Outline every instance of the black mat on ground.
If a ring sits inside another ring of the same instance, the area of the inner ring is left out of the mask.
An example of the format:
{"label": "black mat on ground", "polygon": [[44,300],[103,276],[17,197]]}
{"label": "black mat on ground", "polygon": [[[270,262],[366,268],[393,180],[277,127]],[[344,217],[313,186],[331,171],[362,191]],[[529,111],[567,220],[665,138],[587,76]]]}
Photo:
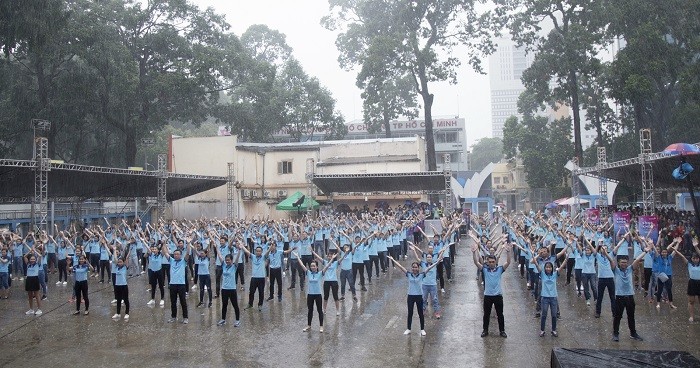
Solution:
{"label": "black mat on ground", "polygon": [[576,368],[593,367],[598,368],[663,367],[700,367],[700,361],[689,353],[682,351],[661,351],[639,350],[599,350],[579,349],[553,348],[551,356],[551,368]]}

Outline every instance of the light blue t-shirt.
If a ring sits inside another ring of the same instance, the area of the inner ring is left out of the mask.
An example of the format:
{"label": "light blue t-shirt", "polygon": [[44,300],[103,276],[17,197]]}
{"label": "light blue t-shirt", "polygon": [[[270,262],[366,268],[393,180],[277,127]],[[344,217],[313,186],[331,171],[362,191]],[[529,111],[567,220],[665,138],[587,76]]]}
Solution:
{"label": "light blue t-shirt", "polygon": [[170,284],[175,285],[185,285],[187,262],[182,257],[178,262],[174,257],[170,256]]}
{"label": "light blue t-shirt", "polygon": [[2,257],[3,260],[7,260],[9,262],[0,262],[0,273],[8,273],[9,271],[10,261],[9,257]]}
{"label": "light blue t-shirt", "polygon": [[160,253],[155,254],[154,256],[151,252],[149,255],[149,260],[148,264],[149,270],[156,272],[162,269],[162,265],[163,257]]}
{"label": "light blue t-shirt", "polygon": [[269,265],[270,268],[277,269],[281,268],[282,264],[283,252],[276,250],[273,254],[273,252],[268,253],[268,257]]}
{"label": "light blue t-shirt", "polygon": [[552,297],[556,298],[558,296],[556,284],[558,276],[558,272],[554,271],[549,276],[544,270],[540,273],[541,283],[541,297]]}
{"label": "light blue t-shirt", "polygon": [[28,263],[26,273],[27,277],[38,277],[41,266],[38,262],[33,265]]}
{"label": "light blue t-shirt", "polygon": [[323,277],[322,272],[313,272],[308,269],[306,275],[308,284],[307,291],[307,295],[321,295],[321,280]]}
{"label": "light blue t-shirt", "polygon": [[689,261],[688,266],[689,278],[693,280],[700,280],[700,264],[698,265],[694,265],[690,262]]}
{"label": "light blue t-shirt", "polygon": [[[331,262],[324,275],[324,280],[327,281],[338,281],[337,279],[337,275],[336,271],[338,267],[338,262],[335,260],[331,261]],[[325,260],[324,259],[323,266],[325,268],[329,261]]]}
{"label": "light blue t-shirt", "polygon": [[613,278],[614,276],[611,267],[610,263],[607,257],[599,253],[595,255],[598,263],[598,278]]}
{"label": "light blue t-shirt", "polygon": [[197,257],[198,265],[197,270],[197,274],[201,276],[202,275],[210,275],[209,266],[210,268],[210,260],[209,258],[205,256],[206,257]]}
{"label": "light blue t-shirt", "polygon": [[634,295],[633,284],[633,272],[631,264],[623,271],[617,266],[614,271],[615,285],[615,296],[629,296]]}
{"label": "light blue t-shirt", "polygon": [[253,255],[250,257],[250,261],[252,265],[252,268],[251,277],[256,278],[265,278],[265,259],[262,255],[260,256]]}
{"label": "light blue t-shirt", "polygon": [[75,277],[75,281],[78,282],[83,281],[87,281],[87,277],[89,269],[87,263],[83,265],[78,264],[78,265],[73,266],[73,269]]}
{"label": "light blue t-shirt", "polygon": [[407,295],[418,295],[422,296],[422,289],[423,281],[425,277],[425,273],[420,273],[416,275],[409,271],[406,274],[408,281]]}
{"label": "light blue t-shirt", "polygon": [[[592,254],[589,255],[583,254],[580,259],[580,260],[582,264],[582,273],[587,274],[594,274],[596,273],[595,264],[596,257]],[[579,260],[577,260],[577,265],[579,262]]]}
{"label": "light blue t-shirt", "polygon": [[115,284],[116,286],[120,286],[127,285],[127,265],[126,267],[125,265],[121,267],[117,266],[115,270]]}
{"label": "light blue t-shirt", "polygon": [[235,276],[237,268],[237,264],[233,263],[229,266],[225,264],[222,267],[222,290],[236,290],[236,283]]}
{"label": "light blue t-shirt", "polygon": [[483,266],[482,271],[484,278],[484,296],[493,296],[502,295],[501,282],[501,276],[504,272],[502,266],[499,266],[494,269],[491,269],[487,266]]}
{"label": "light blue t-shirt", "polygon": [[[423,281],[423,285],[428,286],[436,286],[437,284],[437,269],[438,268],[434,267],[425,273],[425,277]],[[421,266],[424,270],[428,268],[432,263],[428,264],[427,262],[423,261],[422,263],[421,261]]]}

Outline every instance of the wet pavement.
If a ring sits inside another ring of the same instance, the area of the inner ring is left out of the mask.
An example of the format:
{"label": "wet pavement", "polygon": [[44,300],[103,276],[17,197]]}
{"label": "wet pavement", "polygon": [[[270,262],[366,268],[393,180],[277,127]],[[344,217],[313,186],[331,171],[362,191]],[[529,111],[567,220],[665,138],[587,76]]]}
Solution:
{"label": "wet pavement", "polygon": [[[318,314],[314,315],[311,332],[301,332],[306,323],[306,296],[299,288],[288,292],[289,275],[283,279],[285,286],[282,303],[265,301],[262,312],[256,308],[241,311],[241,327],[234,328],[232,307],[225,327],[215,325],[220,318],[220,300],[215,298],[213,308],[194,308],[198,301],[198,291],[189,293],[190,324],[166,323],[170,313],[167,289],[165,308],[147,306],[146,278],[142,276],[129,279],[131,307],[130,321],[110,320],[117,307],[109,305],[113,295],[111,285],[97,283],[96,279],[90,279],[90,315],[71,316],[75,306],[69,303],[72,281],[66,286],[55,286],[56,275],[49,276],[49,299],[42,304],[44,316],[26,316],[27,304],[23,283],[16,280],[10,300],[0,300],[0,366],[74,366],[175,366],[298,367],[425,367],[542,367],[549,366],[552,347],[604,349],[683,350],[700,358],[700,325],[688,323],[686,287],[687,274],[680,258],[675,261],[674,296],[678,309],[673,311],[663,303],[660,311],[637,295],[637,330],[646,340],[642,342],[630,340],[625,316],[621,325],[620,343],[611,342],[612,319],[608,299],[604,301],[601,319],[594,318],[594,306],[586,307],[584,300],[577,298],[574,286],[559,285],[559,303],[562,310],[557,339],[549,334],[551,320],[547,320],[547,336],[539,337],[539,319],[534,319],[534,299],[524,289],[525,284],[514,266],[507,270],[503,282],[507,339],[498,336],[496,318],[491,319],[491,335],[481,339],[482,292],[475,278],[476,271],[467,246],[463,243],[453,268],[455,283],[446,284],[446,292],[439,297],[444,310],[441,320],[426,316],[427,337],[420,337],[418,317],[414,315],[413,332],[408,337],[402,334],[406,327],[406,280],[397,269],[381,276],[353,303],[350,298],[341,303],[341,315],[337,317],[334,304],[329,300],[323,335],[318,332]],[[244,307],[247,301],[247,292],[239,293],[239,306]]]}

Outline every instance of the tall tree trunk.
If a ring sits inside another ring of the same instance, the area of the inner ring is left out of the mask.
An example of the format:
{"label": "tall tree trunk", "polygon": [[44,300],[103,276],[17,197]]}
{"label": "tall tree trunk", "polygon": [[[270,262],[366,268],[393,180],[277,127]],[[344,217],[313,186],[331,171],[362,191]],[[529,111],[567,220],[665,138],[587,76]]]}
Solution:
{"label": "tall tree trunk", "polygon": [[385,136],[386,138],[390,138],[392,137],[391,133],[390,120],[389,115],[388,108],[385,103],[382,112],[382,116],[383,124],[385,132]]}
{"label": "tall tree trunk", "polygon": [[578,158],[579,165],[583,165],[583,152],[581,138],[581,121],[580,117],[578,93],[577,75],[575,70],[571,69],[569,72],[569,77],[571,101],[571,105],[573,115],[574,133],[575,156]]}
{"label": "tall tree trunk", "polygon": [[434,96],[427,92],[427,87],[422,95],[425,109],[425,113],[424,117],[425,121],[426,139],[426,153],[428,164],[428,171],[437,171],[435,148],[433,127],[432,114],[432,107]]}
{"label": "tall tree trunk", "polygon": [[136,136],[132,130],[127,130],[124,143],[125,153],[125,163],[127,167],[131,166],[135,166],[136,161],[137,147],[136,140]]}

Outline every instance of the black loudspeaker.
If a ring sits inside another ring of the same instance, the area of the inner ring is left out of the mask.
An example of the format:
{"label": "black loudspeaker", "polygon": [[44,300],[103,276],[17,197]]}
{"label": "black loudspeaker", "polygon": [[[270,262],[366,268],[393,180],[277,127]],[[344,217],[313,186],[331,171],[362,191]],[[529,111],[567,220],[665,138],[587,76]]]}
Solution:
{"label": "black loudspeaker", "polygon": [[299,199],[292,204],[292,206],[297,207],[301,206],[304,203],[305,199],[305,195],[302,195]]}

